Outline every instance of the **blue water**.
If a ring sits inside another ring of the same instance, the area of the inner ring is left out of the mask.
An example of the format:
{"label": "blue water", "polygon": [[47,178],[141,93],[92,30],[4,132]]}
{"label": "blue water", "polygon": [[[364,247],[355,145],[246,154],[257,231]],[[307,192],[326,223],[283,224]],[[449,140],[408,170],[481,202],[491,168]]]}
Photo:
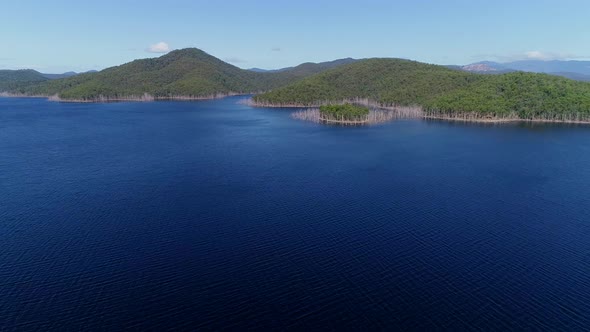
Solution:
{"label": "blue water", "polygon": [[323,126],[290,119],[288,110],[255,109],[237,103],[240,97],[214,101],[89,104],[61,104],[38,99],[0,99],[0,330],[229,329],[456,329],[582,330],[590,326],[590,126],[512,124],[495,126],[412,120],[399,121],[372,127]]}

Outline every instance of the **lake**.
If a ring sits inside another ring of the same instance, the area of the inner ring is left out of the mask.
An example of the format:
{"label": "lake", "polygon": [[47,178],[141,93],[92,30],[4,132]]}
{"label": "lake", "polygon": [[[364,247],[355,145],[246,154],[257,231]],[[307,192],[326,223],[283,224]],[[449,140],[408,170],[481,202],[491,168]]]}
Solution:
{"label": "lake", "polygon": [[415,120],[401,120],[370,127],[326,126],[290,119],[291,110],[254,108],[238,103],[244,96],[211,101],[85,104],[54,103],[39,99],[0,98],[0,330],[104,330],[127,329],[151,330],[302,329],[457,329],[580,330],[590,326],[590,126],[547,124],[487,125]]}

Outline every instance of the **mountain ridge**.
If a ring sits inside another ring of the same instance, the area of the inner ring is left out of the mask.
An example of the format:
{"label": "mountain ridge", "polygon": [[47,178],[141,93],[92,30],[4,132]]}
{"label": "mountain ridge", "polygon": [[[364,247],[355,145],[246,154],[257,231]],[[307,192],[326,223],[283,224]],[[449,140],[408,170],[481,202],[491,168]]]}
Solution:
{"label": "mountain ridge", "polygon": [[[497,75],[485,75],[449,67],[393,58],[342,59],[320,64],[306,63],[277,72],[263,73],[242,69],[221,60],[199,49],[191,48],[172,51],[158,58],[139,59],[94,73],[86,73],[60,79],[50,80],[35,71],[20,71],[17,79],[9,75],[16,83],[12,82],[10,93],[20,95],[51,96],[55,100],[92,102],[97,101],[212,98],[235,94],[256,94],[253,98],[255,103],[273,106],[310,106],[361,98],[383,106],[400,106],[419,107],[433,117],[447,117],[532,119],[539,118],[546,120],[583,119],[590,122],[590,84],[544,74],[527,73],[519,71],[507,73],[494,70]],[[486,69],[493,63],[487,63],[475,69]]]}
{"label": "mountain ridge", "polygon": [[462,70],[480,73],[508,72],[515,71],[520,71],[538,73],[544,73],[552,75],[560,76],[576,80],[586,81],[590,81],[590,61],[572,60],[520,60],[503,63],[490,61],[481,61],[458,67]]}
{"label": "mountain ridge", "polygon": [[294,70],[294,71],[303,70],[307,67],[320,67],[328,69],[328,68],[332,68],[337,66],[354,62],[359,61],[359,59],[349,58],[343,58],[330,61],[320,62],[314,63],[316,62],[308,62],[302,63],[296,66],[287,67],[276,69],[272,69],[250,68],[246,70],[257,72],[266,73],[280,72]]}
{"label": "mountain ridge", "polygon": [[221,60],[197,48],[188,48],[173,51],[157,58],[139,59],[117,66],[111,67],[95,73],[85,73],[65,78],[20,87],[9,92],[28,95],[57,95],[62,100],[87,101],[117,100],[139,98],[149,95],[156,99],[178,98],[183,99],[198,99],[215,95],[253,93],[264,91],[283,86],[308,76],[353,60],[343,59],[322,63],[307,63],[278,72],[260,73],[242,69]]}
{"label": "mountain ridge", "polygon": [[0,70],[0,92],[2,92],[16,89],[33,84],[37,84],[49,80],[41,73],[32,69],[19,69],[17,70]]}

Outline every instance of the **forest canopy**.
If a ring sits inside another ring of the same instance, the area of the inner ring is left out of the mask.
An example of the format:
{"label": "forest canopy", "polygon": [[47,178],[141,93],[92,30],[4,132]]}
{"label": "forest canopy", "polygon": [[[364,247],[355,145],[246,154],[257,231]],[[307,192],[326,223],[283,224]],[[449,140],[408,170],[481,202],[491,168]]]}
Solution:
{"label": "forest canopy", "polygon": [[370,110],[366,107],[359,106],[348,103],[340,105],[326,105],[320,106],[319,111],[322,118],[329,119],[348,121],[357,121],[366,120]]}
{"label": "forest canopy", "polygon": [[486,75],[463,72],[440,66],[399,59],[370,59],[353,63],[323,72],[278,89],[254,97],[255,102],[266,105],[289,105],[312,106],[364,98],[383,106],[419,106],[430,116],[458,116],[466,114],[484,117],[561,120],[590,120],[590,83],[576,81],[551,75],[519,72],[496,75]]}

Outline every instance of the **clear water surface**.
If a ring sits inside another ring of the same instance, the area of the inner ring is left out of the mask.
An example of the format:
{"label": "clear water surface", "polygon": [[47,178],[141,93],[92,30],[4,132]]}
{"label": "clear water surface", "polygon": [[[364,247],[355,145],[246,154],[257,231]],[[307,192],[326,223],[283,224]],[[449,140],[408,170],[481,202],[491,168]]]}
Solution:
{"label": "clear water surface", "polygon": [[0,330],[185,329],[438,329],[495,329],[582,330],[590,326],[590,126],[516,124],[496,126],[412,120],[399,121],[372,127],[323,126],[289,119],[290,110],[254,108],[239,104],[239,97],[213,101],[91,104],[61,104],[38,99],[0,99]]}

